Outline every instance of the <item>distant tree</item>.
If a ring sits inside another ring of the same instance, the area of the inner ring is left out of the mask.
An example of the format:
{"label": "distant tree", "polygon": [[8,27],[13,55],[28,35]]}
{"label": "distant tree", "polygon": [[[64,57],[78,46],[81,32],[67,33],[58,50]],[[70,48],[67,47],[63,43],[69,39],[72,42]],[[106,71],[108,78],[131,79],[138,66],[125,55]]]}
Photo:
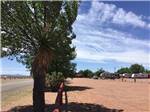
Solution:
{"label": "distant tree", "polygon": [[143,66],[138,64],[134,64],[132,65],[131,65],[129,69],[131,70],[131,73],[143,73],[145,70]]}
{"label": "distant tree", "polygon": [[150,74],[150,70],[146,69],[145,69],[144,73],[146,73]]}
{"label": "distant tree", "polygon": [[97,76],[98,76],[102,73],[106,71],[102,69],[104,68],[102,68],[98,70],[93,74]]}
{"label": "distant tree", "polygon": [[81,70],[77,73],[79,74],[83,74],[83,70]]}
{"label": "distant tree", "polygon": [[117,73],[120,74],[127,73],[131,73],[130,69],[127,67],[123,67],[125,68],[121,68],[117,70]]}
{"label": "distant tree", "polygon": [[87,69],[85,70],[80,70],[78,73],[82,75],[84,77],[85,77],[89,78],[93,76],[93,72],[91,70]]}
{"label": "distant tree", "polygon": [[83,70],[79,70],[81,71],[77,72],[76,76],[77,74],[77,77],[84,77],[83,74]]}

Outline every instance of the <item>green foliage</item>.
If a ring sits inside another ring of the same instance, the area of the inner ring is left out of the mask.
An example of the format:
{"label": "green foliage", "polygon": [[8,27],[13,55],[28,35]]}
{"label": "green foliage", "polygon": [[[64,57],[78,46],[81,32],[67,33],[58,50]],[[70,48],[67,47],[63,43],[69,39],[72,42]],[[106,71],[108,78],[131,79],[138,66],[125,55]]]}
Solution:
{"label": "green foliage", "polygon": [[125,68],[121,68],[118,70],[117,71],[118,74],[129,73],[131,73],[130,69],[127,67],[123,67]]}
{"label": "green foliage", "polygon": [[[77,7],[77,3],[75,2],[61,2],[63,1],[57,2],[41,2],[43,1],[35,2],[25,2],[27,1],[15,2],[3,1],[2,4],[1,16],[2,16],[1,20],[2,30],[2,48],[8,49],[6,51],[2,49],[2,56],[13,56],[17,57],[20,61],[26,62],[27,61],[22,59],[26,58],[25,59],[29,56],[33,56],[38,52],[38,48],[41,46],[54,50],[55,50],[56,46],[59,46],[66,47],[64,43],[70,43],[71,45],[71,39],[69,38],[74,38],[74,34],[72,31],[72,24],[75,20],[76,19]],[[61,8],[63,5],[65,9],[65,11],[63,12]],[[71,10],[68,13],[67,10]]]}
{"label": "green foliage", "polygon": [[84,70],[81,70],[77,73],[81,75],[81,77],[85,77],[90,78],[94,76],[98,76],[98,78],[100,74],[104,72],[106,72],[102,69],[103,68],[99,69],[95,72],[92,72],[92,71],[88,69]]}
{"label": "green foliage", "polygon": [[57,91],[61,83],[64,82],[65,78],[62,73],[58,72],[59,73],[53,72],[50,74],[46,74],[46,87],[48,87],[52,90],[50,91]]}
{"label": "green foliage", "polygon": [[103,70],[102,68],[98,70],[93,74],[99,77],[101,73],[105,72],[105,70]]}
{"label": "green foliage", "polygon": [[48,73],[52,74],[50,73],[55,72],[57,72],[55,73],[61,72],[65,78],[69,77],[73,77],[75,75],[76,69],[76,64],[74,63],[72,63],[68,61],[62,61],[64,60],[60,61],[60,60],[55,61],[57,60],[53,61],[51,65],[49,66]]}
{"label": "green foliage", "polygon": [[121,74],[126,73],[132,74],[133,73],[145,73],[149,72],[149,71],[145,69],[142,65],[136,64],[131,65],[128,69],[128,67],[120,68],[121,69],[117,70],[117,73]]}
{"label": "green foliage", "polygon": [[138,64],[134,64],[130,66],[130,69],[132,73],[143,73],[145,70],[143,66]]}
{"label": "green foliage", "polygon": [[145,69],[144,73],[146,73],[150,74],[150,70],[146,69]]}
{"label": "green foliage", "polygon": [[85,70],[81,70],[77,73],[79,74],[83,75],[81,76],[84,77],[89,78],[93,76],[93,72],[91,70],[87,69]]}
{"label": "green foliage", "polygon": [[[1,20],[2,32],[1,36],[2,44],[2,57],[5,56],[9,56],[10,59],[14,59],[14,57],[16,58],[18,62],[25,64],[27,68],[31,69],[31,66],[35,57],[38,52],[40,47],[44,48],[45,50],[50,49],[53,53],[53,61],[51,65],[52,69],[55,69],[55,70],[48,70],[51,72],[56,71],[61,72],[66,75],[65,69],[69,74],[73,74],[75,70],[75,64],[74,64],[69,61],[74,59],[76,55],[74,46],[71,46],[72,42],[72,41],[75,37],[72,27],[73,22],[75,21],[77,16],[78,2],[76,1],[59,1],[55,2],[55,1],[51,2],[47,1],[40,1],[36,2],[32,1],[23,1],[17,2],[3,1],[1,7],[2,5],[1,14]],[[59,67],[60,71],[56,70],[56,68],[56,66]]]}

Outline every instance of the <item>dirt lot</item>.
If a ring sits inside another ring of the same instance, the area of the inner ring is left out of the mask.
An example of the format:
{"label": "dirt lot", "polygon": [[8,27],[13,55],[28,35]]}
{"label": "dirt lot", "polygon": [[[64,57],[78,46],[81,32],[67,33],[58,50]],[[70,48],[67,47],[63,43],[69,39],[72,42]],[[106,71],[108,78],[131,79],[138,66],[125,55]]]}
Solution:
{"label": "dirt lot", "polygon": [[[150,112],[150,83],[149,85],[150,80],[137,80],[137,83],[133,83],[133,81],[128,79],[126,82],[121,82],[121,80],[96,80],[92,79],[76,78],[77,79],[70,80],[68,85],[71,86],[68,92],[68,98],[69,104],[68,108],[69,112]],[[8,110],[13,107],[17,106],[30,105],[32,104],[32,99],[31,92],[29,96],[27,95],[19,100],[14,102],[16,104],[4,106],[2,110]],[[49,104],[53,104],[55,100],[56,94],[57,93],[46,93],[46,103]]]}
{"label": "dirt lot", "polygon": [[102,105],[105,107],[112,109],[123,110],[123,112],[150,112],[149,107],[150,109],[150,96],[149,98],[150,92],[150,84],[147,83],[150,81],[146,80],[137,80],[137,83],[133,83],[133,81],[128,79],[126,82],[121,82],[121,80],[115,80],[117,81],[111,80],[103,80],[85,79],[75,79],[71,81],[71,85],[73,86],[77,86],[81,89],[77,89],[74,91],[69,92],[68,95],[69,102],[87,103],[91,104],[95,104]]}

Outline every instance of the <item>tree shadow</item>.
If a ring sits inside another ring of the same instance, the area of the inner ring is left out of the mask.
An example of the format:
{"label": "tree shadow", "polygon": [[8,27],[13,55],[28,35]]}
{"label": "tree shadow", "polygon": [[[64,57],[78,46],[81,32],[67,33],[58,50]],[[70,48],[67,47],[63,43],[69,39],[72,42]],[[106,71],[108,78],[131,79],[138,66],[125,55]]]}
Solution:
{"label": "tree shadow", "polygon": [[111,109],[106,107],[102,105],[95,104],[89,103],[80,103],[72,102],[68,104],[67,108],[68,112],[123,112],[123,110],[121,109]]}
{"label": "tree shadow", "polygon": [[[71,91],[83,91],[87,89],[93,89],[93,88],[85,86],[73,86],[69,84],[72,84],[71,81],[67,80],[65,80],[65,83],[64,90],[68,92]],[[58,90],[59,88],[54,90],[50,87],[46,86],[45,85],[44,92],[58,92]]]}
{"label": "tree shadow", "polygon": [[[88,89],[92,89],[94,88],[83,86],[70,86],[66,85],[64,89],[64,90],[68,92],[73,91],[83,91]],[[44,90],[44,92],[52,92],[57,93],[58,90],[53,90],[49,87],[45,87]]]}
{"label": "tree shadow", "polygon": [[52,92],[57,93],[58,90],[57,89],[53,90],[53,89],[49,87],[45,87],[44,90],[44,92]]}
{"label": "tree shadow", "polygon": [[[1,111],[4,112],[33,112],[33,106],[31,105],[25,105],[23,106],[18,106],[14,107],[7,111]],[[46,104],[45,107],[45,112],[52,112],[56,107],[56,105],[52,104]],[[63,109],[63,106],[62,107]]]}
{"label": "tree shadow", "polygon": [[23,106],[18,106],[14,107],[7,111],[1,111],[4,112],[33,112],[33,106],[31,105],[25,105]]}
{"label": "tree shadow", "polygon": [[83,91],[88,89],[92,89],[94,88],[83,86],[65,86],[65,89],[67,92],[72,91]]}
{"label": "tree shadow", "polygon": [[[66,105],[63,105],[61,108],[62,112],[122,112],[125,110],[119,109],[111,109],[106,107],[102,105],[87,103],[82,103],[73,102],[69,103],[66,107]],[[21,106],[15,107],[11,109],[8,111],[6,112],[33,112],[33,108],[32,105],[27,105],[25,106]],[[52,111],[55,107],[55,105],[46,105],[45,112],[52,112]]]}

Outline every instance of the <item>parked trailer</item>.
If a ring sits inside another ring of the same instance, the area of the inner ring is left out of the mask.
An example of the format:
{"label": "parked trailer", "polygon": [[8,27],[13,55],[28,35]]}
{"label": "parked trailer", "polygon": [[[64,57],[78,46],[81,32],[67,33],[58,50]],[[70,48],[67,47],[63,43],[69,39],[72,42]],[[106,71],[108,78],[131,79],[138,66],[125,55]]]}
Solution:
{"label": "parked trailer", "polygon": [[131,74],[133,75],[130,77],[135,78],[149,78],[150,77],[149,74],[139,73],[135,74]]}
{"label": "parked trailer", "polygon": [[125,73],[124,74],[120,74],[120,77],[127,78],[131,78],[131,74]]}
{"label": "parked trailer", "polygon": [[119,74],[112,73],[106,72],[104,72],[100,74],[100,78],[103,79],[116,79],[120,78]]}

